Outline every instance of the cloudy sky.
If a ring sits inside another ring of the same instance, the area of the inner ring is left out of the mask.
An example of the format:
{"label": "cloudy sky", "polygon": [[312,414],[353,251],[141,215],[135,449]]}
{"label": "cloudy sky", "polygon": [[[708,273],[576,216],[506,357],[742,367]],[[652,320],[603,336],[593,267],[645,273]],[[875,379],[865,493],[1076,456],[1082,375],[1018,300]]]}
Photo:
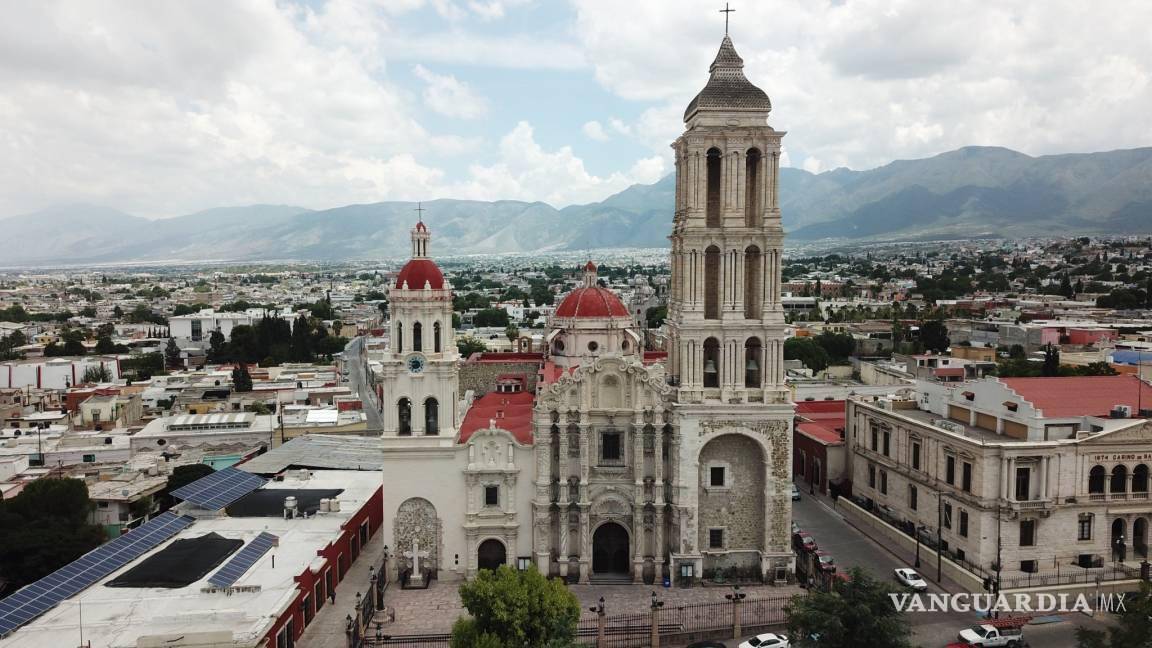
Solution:
{"label": "cloudy sky", "polygon": [[[169,217],[216,206],[271,203],[321,208],[360,202],[454,198],[543,200],[557,206],[595,201],[637,182],[653,182],[672,170],[668,145],[682,129],[682,109],[703,84],[724,28],[715,0],[213,0],[83,1],[17,0],[6,4],[0,34],[0,217],[67,203],[98,203],[146,217]],[[772,125],[786,132],[787,164],[817,172],[841,166],[862,169],[975,144],[1007,146],[1033,155],[1152,146],[1152,1],[988,0],[735,0],[731,31],[749,77],[772,96]]]}

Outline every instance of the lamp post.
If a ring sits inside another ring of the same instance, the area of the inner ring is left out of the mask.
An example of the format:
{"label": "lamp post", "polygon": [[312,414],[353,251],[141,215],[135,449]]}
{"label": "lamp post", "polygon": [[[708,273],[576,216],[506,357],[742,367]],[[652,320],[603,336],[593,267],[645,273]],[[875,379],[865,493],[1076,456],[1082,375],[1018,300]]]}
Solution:
{"label": "lamp post", "polygon": [[600,597],[597,605],[589,608],[588,610],[597,614],[597,640],[596,644],[597,648],[605,648],[606,643],[605,634],[605,601],[604,597]]}
{"label": "lamp post", "polygon": [[739,611],[739,604],[746,597],[746,593],[740,592],[740,585],[732,585],[732,593],[726,594],[725,598],[733,604],[732,611],[733,639],[739,639],[741,632],[741,623]]}
{"label": "lamp post", "polygon": [[652,648],[659,648],[660,644],[659,621],[659,610],[664,606],[664,602],[657,597],[656,591],[652,591],[651,596],[651,644]]}
{"label": "lamp post", "polygon": [[944,504],[943,500],[944,494],[937,490],[938,506],[937,546],[936,548],[937,554],[937,583],[942,584],[942,530],[944,518],[943,515],[943,508]]}
{"label": "lamp post", "polygon": [[920,532],[926,528],[925,526],[921,524],[915,527],[914,532],[916,543],[916,552],[915,556],[914,567],[918,569],[921,567],[920,550],[921,543],[920,540]]}

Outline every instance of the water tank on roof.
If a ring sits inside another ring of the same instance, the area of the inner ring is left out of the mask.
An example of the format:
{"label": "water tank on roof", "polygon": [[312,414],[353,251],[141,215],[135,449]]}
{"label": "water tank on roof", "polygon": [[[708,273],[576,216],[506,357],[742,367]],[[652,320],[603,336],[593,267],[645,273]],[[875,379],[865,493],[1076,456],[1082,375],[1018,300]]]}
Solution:
{"label": "water tank on roof", "polygon": [[322,498],[319,503],[319,511],[323,513],[327,513],[331,510],[330,506],[331,500],[327,498]]}
{"label": "water tank on roof", "polygon": [[284,515],[285,519],[291,519],[297,515],[297,498],[294,496],[287,496],[284,501]]}
{"label": "water tank on roof", "polygon": [[332,498],[330,501],[330,511],[335,513],[336,512],[340,512],[340,501],[336,498]]}

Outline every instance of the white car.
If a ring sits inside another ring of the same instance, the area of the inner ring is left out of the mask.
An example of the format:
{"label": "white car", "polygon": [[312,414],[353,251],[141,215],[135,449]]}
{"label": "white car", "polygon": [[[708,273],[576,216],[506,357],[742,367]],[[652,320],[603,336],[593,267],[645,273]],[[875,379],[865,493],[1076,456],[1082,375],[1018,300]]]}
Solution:
{"label": "white car", "polygon": [[740,644],[738,648],[790,648],[790,643],[786,636],[772,633],[764,633],[756,636]]}
{"label": "white car", "polygon": [[917,591],[925,591],[928,587],[927,583],[915,570],[907,568],[894,569],[894,575],[896,580],[903,585]]}

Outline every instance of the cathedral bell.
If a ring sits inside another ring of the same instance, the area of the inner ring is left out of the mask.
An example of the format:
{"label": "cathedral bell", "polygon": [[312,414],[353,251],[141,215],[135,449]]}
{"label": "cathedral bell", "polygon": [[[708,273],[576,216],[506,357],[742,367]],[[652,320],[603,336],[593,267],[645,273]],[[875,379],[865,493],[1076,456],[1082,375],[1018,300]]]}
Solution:
{"label": "cathedral bell", "polygon": [[705,364],[704,371],[705,374],[716,374],[717,370],[715,362],[713,359],[708,359]]}
{"label": "cathedral bell", "polygon": [[746,366],[747,371],[754,372],[759,370],[759,366],[757,361],[754,357],[748,359]]}

